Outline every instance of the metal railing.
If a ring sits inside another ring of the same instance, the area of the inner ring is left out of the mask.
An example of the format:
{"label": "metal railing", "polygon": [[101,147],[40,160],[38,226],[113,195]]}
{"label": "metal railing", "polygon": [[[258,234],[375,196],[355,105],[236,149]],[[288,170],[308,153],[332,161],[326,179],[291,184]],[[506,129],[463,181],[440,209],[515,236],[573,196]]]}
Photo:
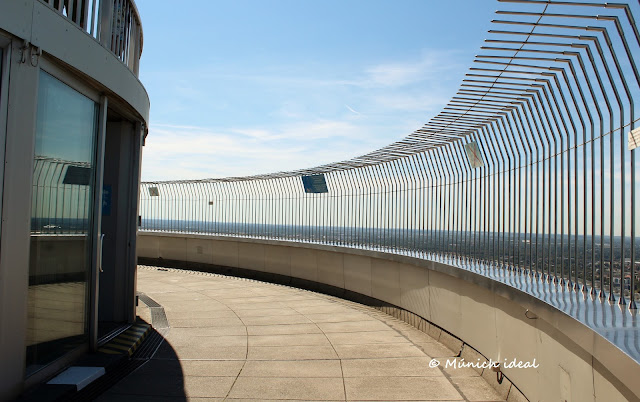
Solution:
{"label": "metal railing", "polygon": [[134,0],[40,0],[67,18],[89,34],[119,58],[137,77],[139,73],[139,61],[143,46],[143,32],[140,17]]}
{"label": "metal railing", "polygon": [[31,234],[53,236],[87,234],[90,226],[90,216],[89,203],[92,197],[91,174],[92,170],[89,163],[79,162],[72,162],[39,156],[35,156],[34,169],[34,177],[31,201],[32,205],[31,224]]}
{"label": "metal railing", "polygon": [[580,291],[636,310],[638,297],[639,246],[637,241],[638,179],[635,145],[640,145],[636,116],[640,82],[636,56],[640,53],[640,34],[634,17],[640,10],[640,2],[607,3],[542,0],[498,0],[516,9],[496,12],[502,19],[492,21],[496,26],[456,94],[440,114],[402,140],[357,158],[309,169],[246,177],[141,183],[142,230],[217,234],[332,244],[387,251],[440,260],[463,267],[484,265],[527,274],[531,281],[545,281],[571,291]]}

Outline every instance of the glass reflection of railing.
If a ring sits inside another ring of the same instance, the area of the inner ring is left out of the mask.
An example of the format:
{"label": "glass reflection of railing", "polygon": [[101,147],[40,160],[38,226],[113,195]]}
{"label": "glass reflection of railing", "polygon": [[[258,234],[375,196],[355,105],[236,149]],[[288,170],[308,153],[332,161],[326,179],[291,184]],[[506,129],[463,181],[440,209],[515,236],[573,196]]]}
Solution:
{"label": "glass reflection of railing", "polygon": [[143,32],[140,17],[134,0],[40,0],[55,10],[88,33],[120,59],[137,77],[139,70],[139,60],[142,52],[143,42]]}
{"label": "glass reflection of railing", "polygon": [[32,194],[31,234],[87,234],[90,224],[89,219],[88,202],[91,195],[92,169],[89,163],[65,161],[46,157],[36,156],[34,166],[34,176]]}

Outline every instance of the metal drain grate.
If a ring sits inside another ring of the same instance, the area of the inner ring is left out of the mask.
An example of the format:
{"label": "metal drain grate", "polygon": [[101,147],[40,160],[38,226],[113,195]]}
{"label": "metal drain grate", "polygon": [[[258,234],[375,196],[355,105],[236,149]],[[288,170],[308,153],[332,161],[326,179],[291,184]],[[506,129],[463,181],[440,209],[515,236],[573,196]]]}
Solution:
{"label": "metal drain grate", "polygon": [[163,307],[148,296],[141,292],[137,293],[139,299],[149,308],[151,315],[152,322],[152,326],[156,329],[164,329],[169,328],[169,324]]}
{"label": "metal drain grate", "polygon": [[146,305],[150,308],[161,308],[162,306],[156,302],[144,293],[140,292],[136,292],[139,299],[140,300]]}
{"label": "metal drain grate", "polygon": [[164,329],[169,328],[169,324],[164,310],[162,307],[150,307],[152,322],[153,327],[157,329]]}

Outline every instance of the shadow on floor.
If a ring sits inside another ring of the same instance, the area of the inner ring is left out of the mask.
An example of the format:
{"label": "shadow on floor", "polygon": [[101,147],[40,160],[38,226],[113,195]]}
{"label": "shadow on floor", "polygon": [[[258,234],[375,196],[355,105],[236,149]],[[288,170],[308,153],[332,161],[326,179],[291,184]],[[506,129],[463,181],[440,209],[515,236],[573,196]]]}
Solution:
{"label": "shadow on floor", "polygon": [[[179,360],[173,348],[154,328],[145,341],[128,362],[129,367],[123,367],[114,374],[120,378],[113,378],[118,382],[102,389],[102,394],[84,399],[84,400],[109,401],[125,402],[134,401],[187,401],[184,383],[184,374]],[[145,350],[145,346],[152,346],[154,350]],[[157,356],[161,352],[162,358],[151,358]]]}

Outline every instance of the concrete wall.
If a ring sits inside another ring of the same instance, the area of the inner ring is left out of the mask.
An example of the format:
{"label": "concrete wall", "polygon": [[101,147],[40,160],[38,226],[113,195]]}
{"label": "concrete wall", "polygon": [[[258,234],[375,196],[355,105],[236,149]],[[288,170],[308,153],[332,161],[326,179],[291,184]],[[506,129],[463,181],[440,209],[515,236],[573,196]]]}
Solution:
{"label": "concrete wall", "polygon": [[[226,237],[140,232],[138,239],[138,257],[167,262],[186,262],[186,267],[226,266],[311,281],[358,293],[391,304],[423,318],[429,323],[424,332],[443,329],[447,339],[440,338],[454,348],[471,348],[488,358],[502,362],[506,359],[532,362],[535,357],[539,368],[503,369],[504,374],[530,401],[611,401],[638,400],[640,396],[640,365],[592,330],[548,304],[504,284],[462,269],[432,261],[380,252],[311,244]],[[488,371],[485,378],[491,382],[495,374]],[[504,391],[504,387],[493,380],[495,388]]]}

